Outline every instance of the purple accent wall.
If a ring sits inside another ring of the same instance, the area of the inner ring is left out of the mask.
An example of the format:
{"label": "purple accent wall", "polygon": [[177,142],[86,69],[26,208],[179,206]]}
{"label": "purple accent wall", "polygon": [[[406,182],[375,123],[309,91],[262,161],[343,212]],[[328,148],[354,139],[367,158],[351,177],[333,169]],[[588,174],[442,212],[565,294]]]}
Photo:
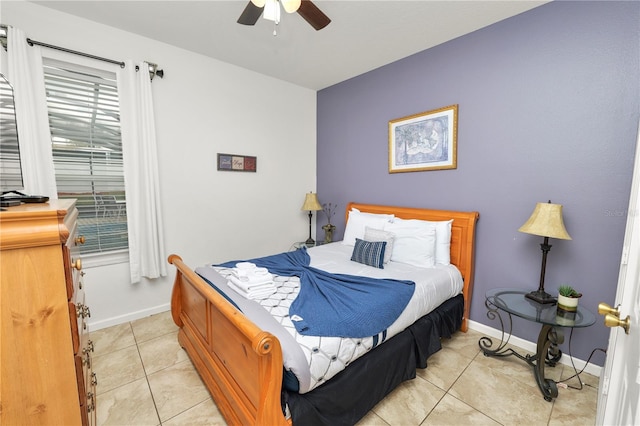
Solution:
{"label": "purple accent wall", "polygon": [[[545,289],[554,294],[559,284],[570,283],[584,293],[580,303],[595,313],[599,302],[614,303],[626,221],[640,108],[640,2],[560,2],[556,1],[325,89],[318,93],[318,192],[321,202],[338,203],[342,212],[348,201],[445,209],[479,211],[475,282],[471,320],[498,328],[497,322],[487,319],[484,292],[493,287],[517,287],[534,290],[539,284],[542,238],[516,231],[528,218],[538,201],[563,204],[565,225],[573,240],[551,240],[552,248],[548,256]],[[453,170],[388,174],[388,124],[389,120],[458,103],[458,166]],[[609,332],[598,316],[598,323],[587,329],[575,329],[571,346],[572,354],[585,361],[594,347],[607,348]],[[514,335],[536,342],[539,326],[515,318]],[[344,215],[334,217],[338,240],[344,231]],[[326,220],[321,214],[317,229],[319,240]],[[602,366],[605,357],[599,353],[591,361]]]}

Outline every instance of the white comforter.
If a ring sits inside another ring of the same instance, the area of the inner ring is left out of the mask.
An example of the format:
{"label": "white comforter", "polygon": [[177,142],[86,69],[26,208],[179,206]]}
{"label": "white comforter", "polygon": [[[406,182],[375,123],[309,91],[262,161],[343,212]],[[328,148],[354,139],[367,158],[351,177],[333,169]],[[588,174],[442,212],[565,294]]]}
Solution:
{"label": "white comforter", "polygon": [[402,331],[418,319],[430,312],[446,300],[460,293],[463,286],[463,281],[460,273],[454,265],[439,265],[434,268],[418,268],[410,265],[394,262],[390,262],[380,269],[354,262],[350,260],[353,247],[338,242],[308,249],[311,260],[310,266],[333,273],[359,275],[376,278],[389,278],[414,281],[416,284],[414,293],[406,308],[400,316],[385,332],[375,336],[360,339],[301,335],[296,330],[288,316],[289,306],[298,294],[300,282],[297,277],[274,277],[274,283],[278,289],[276,294],[257,300],[248,300],[226,285],[226,281],[230,274],[230,269],[210,266],[199,268],[195,271],[213,283],[236,303],[243,313],[261,328],[274,334],[281,342],[285,369],[293,373],[298,380],[300,393],[306,393],[325,382],[368,351]]}

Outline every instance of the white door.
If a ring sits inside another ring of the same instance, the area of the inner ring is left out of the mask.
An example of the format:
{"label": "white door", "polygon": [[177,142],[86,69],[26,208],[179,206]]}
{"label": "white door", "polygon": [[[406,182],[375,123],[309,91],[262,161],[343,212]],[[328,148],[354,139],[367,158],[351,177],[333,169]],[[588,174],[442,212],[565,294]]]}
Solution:
{"label": "white door", "polygon": [[596,424],[601,425],[640,425],[640,249],[640,125],[636,150],[635,162],[624,244],[615,303],[620,313],[620,319],[624,321],[629,315],[630,319],[629,335],[622,327],[612,327],[605,365],[600,379]]}

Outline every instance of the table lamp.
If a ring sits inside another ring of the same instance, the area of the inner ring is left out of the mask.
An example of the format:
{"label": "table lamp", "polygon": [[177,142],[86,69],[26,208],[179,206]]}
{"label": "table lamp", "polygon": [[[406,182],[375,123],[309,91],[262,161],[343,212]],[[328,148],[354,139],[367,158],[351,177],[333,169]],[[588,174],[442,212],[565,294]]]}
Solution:
{"label": "table lamp", "polygon": [[552,246],[549,243],[549,238],[554,238],[568,240],[572,240],[564,226],[562,214],[562,205],[556,204],[549,203],[538,203],[527,222],[517,230],[521,232],[544,237],[543,243],[541,244],[542,256],[542,261],[539,288],[525,295],[526,298],[542,304],[555,303],[556,299],[544,291],[544,283],[547,255]]}
{"label": "table lamp", "polygon": [[301,210],[305,211],[309,211],[309,237],[305,243],[308,246],[313,246],[315,243],[311,236],[312,218],[313,211],[318,211],[323,209],[317,198],[317,194],[311,192],[306,194],[304,202]]}

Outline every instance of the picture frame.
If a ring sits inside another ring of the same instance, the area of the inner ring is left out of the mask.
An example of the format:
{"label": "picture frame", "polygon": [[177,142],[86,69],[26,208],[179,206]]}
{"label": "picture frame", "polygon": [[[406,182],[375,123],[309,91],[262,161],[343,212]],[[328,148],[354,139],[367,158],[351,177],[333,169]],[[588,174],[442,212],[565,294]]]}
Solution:
{"label": "picture frame", "polygon": [[389,121],[389,173],[393,173],[451,169],[457,169],[457,124],[458,106],[457,104],[396,119]]}
{"label": "picture frame", "polygon": [[257,157],[252,156],[218,153],[217,156],[217,171],[222,171],[257,172]]}

